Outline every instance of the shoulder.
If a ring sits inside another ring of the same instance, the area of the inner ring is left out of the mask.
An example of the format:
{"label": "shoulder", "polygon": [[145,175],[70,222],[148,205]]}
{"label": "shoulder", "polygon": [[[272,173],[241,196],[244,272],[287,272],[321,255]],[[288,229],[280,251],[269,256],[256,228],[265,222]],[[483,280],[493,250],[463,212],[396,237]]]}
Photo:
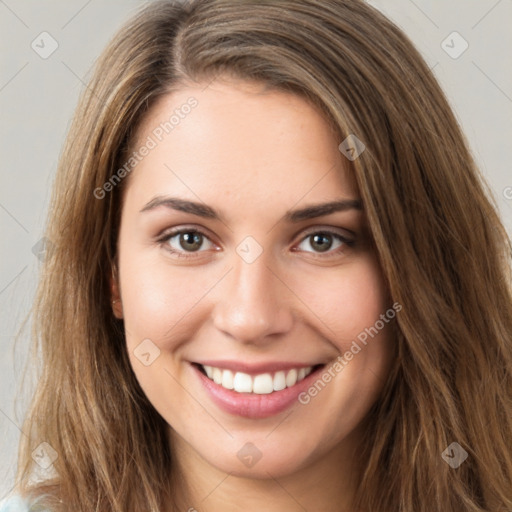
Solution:
{"label": "shoulder", "polygon": [[[12,495],[0,501],[0,512],[35,512],[35,509],[30,506],[28,502],[17,495]],[[40,512],[52,512],[46,509],[46,510]]]}

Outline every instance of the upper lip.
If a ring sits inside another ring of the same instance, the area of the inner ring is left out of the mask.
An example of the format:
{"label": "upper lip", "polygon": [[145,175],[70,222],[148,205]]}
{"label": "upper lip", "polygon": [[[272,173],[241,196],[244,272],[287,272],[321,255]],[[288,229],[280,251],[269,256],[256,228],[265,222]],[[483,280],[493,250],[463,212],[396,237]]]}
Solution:
{"label": "upper lip", "polygon": [[245,373],[250,375],[254,375],[266,373],[270,373],[289,370],[294,368],[296,369],[312,367],[325,364],[324,362],[313,363],[291,362],[276,361],[257,363],[252,363],[224,360],[204,360],[202,361],[194,361],[194,363],[205,366],[209,366],[222,369],[227,369],[232,371]]}

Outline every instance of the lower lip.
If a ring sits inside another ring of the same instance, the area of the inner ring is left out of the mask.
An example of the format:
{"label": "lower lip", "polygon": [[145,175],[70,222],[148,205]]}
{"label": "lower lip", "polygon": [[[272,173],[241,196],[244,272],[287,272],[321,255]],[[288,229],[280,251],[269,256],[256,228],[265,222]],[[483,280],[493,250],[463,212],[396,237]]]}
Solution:
{"label": "lower lip", "polygon": [[323,366],[318,368],[292,387],[266,394],[244,393],[239,393],[233,390],[229,390],[217,384],[206,376],[201,371],[194,363],[192,367],[198,376],[206,391],[216,405],[224,411],[231,414],[248,418],[259,419],[276,415],[288,409],[298,398],[299,394],[305,391],[316,377],[318,372],[322,370]]}

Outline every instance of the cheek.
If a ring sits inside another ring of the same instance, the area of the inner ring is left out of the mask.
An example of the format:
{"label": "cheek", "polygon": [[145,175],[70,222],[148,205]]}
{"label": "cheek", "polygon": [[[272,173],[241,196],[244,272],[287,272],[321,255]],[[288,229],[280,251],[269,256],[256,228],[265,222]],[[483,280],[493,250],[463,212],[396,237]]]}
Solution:
{"label": "cheek", "polygon": [[369,255],[361,258],[348,265],[337,267],[321,273],[317,272],[310,279],[306,279],[301,288],[300,296],[312,314],[311,321],[315,323],[326,338],[333,341],[341,351],[346,350],[358,335],[374,325],[390,306],[387,290],[379,265],[373,256]]}
{"label": "cheek", "polygon": [[[340,438],[359,423],[377,398],[389,374],[393,359],[394,345],[390,327],[395,320],[396,313],[392,306],[384,279],[378,263],[373,256],[369,255],[349,265],[339,267],[316,280],[316,293],[304,288],[305,302],[310,300],[311,309],[314,313],[309,316],[309,323],[327,339],[339,351],[339,355],[319,377],[320,383],[315,382],[302,398],[304,405],[313,402],[322,416],[322,420],[329,430],[337,431]],[[329,388],[328,392],[323,392],[324,387]],[[320,288],[324,293],[317,293]]]}
{"label": "cheek", "polygon": [[149,338],[163,350],[170,348],[173,339],[181,339],[185,329],[189,328],[191,316],[195,318],[203,310],[195,306],[203,299],[205,294],[219,279],[211,273],[199,272],[192,267],[179,267],[167,263],[157,248],[153,251],[138,251],[124,251],[125,256],[120,259],[120,275],[124,320],[129,345],[140,342],[141,339]]}

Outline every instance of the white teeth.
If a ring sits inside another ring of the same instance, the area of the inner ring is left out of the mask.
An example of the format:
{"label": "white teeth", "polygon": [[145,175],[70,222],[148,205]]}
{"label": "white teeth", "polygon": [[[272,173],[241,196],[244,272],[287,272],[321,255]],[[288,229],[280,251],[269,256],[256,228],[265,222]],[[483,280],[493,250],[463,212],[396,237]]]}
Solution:
{"label": "white teeth", "polygon": [[279,371],[274,375],[273,386],[274,391],[278,391],[286,388],[286,375],[284,371]]}
{"label": "white teeth", "polygon": [[234,387],[233,389],[238,392],[242,393],[243,392],[251,393],[253,390],[253,384],[251,376],[245,373],[237,372],[235,375],[233,383]]}
{"label": "white teeth", "polygon": [[221,370],[218,368],[213,368],[213,379],[215,383],[220,384],[221,384],[222,380],[222,370]]}
{"label": "white teeth", "polygon": [[233,373],[229,370],[224,370],[222,373],[222,380],[221,384],[223,388],[229,389],[233,389],[234,387],[234,377]]}
{"label": "white teeth", "polygon": [[209,379],[225,388],[241,393],[269,394],[275,391],[279,391],[292,386],[303,379],[312,372],[312,367],[296,369],[292,369],[288,371],[278,371],[274,374],[268,373],[260,374],[253,377],[251,375],[241,372],[234,373],[230,370],[222,369],[204,365],[203,367]]}
{"label": "white teeth", "polygon": [[296,369],[293,369],[289,371],[286,376],[286,386],[289,387],[293,386],[297,381],[298,380],[297,377],[298,373]]}
{"label": "white teeth", "polygon": [[273,380],[272,375],[267,373],[268,374],[264,374],[258,375],[254,377],[253,386],[253,392],[259,394],[268,394],[273,392]]}

